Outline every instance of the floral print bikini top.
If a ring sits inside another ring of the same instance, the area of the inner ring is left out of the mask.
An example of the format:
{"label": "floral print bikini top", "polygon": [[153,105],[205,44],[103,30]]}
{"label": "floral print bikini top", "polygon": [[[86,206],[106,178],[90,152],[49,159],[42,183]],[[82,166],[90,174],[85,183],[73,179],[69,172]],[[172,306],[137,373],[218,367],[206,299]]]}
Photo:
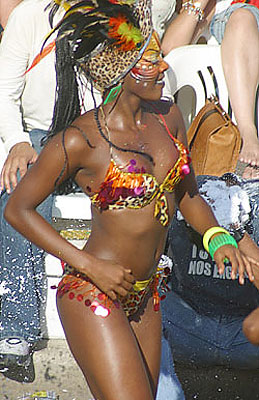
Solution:
{"label": "floral print bikini top", "polygon": [[99,191],[90,197],[92,204],[100,210],[125,209],[126,208],[138,209],[144,207],[149,204],[155,199],[154,217],[158,219],[163,226],[167,226],[169,222],[169,217],[167,201],[164,191],[172,192],[179,181],[183,179],[185,175],[189,174],[190,170],[190,161],[189,153],[185,146],[168,132],[179,152],[179,157],[175,164],[168,172],[163,182],[159,184],[154,176],[146,172],[143,168],[140,171],[135,167],[136,163],[135,159],[130,160],[127,171],[123,171],[115,162],[112,157],[110,163],[104,182],[101,185]]}

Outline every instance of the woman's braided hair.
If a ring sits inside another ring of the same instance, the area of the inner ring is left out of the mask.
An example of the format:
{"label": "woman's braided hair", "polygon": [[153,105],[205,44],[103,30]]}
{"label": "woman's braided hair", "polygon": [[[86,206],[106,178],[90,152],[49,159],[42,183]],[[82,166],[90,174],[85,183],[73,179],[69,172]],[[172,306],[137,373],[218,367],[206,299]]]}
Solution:
{"label": "woman's braided hair", "polygon": [[[80,75],[85,73],[82,65],[82,61],[75,57],[75,43],[80,43],[81,49],[81,54],[83,49],[87,52],[89,51],[87,41],[80,42],[85,14],[83,16],[80,10],[70,15],[62,22],[58,24],[58,29],[54,28],[59,32],[55,41],[56,51],[56,91],[54,111],[51,125],[48,133],[47,140],[63,130],[63,139],[64,155],[65,159],[64,166],[59,176],[56,181],[57,193],[69,193],[75,190],[76,185],[71,177],[60,185],[58,184],[68,164],[68,159],[65,147],[65,136],[66,130],[81,113],[81,106],[83,103],[83,98],[80,98],[79,81],[80,83]],[[122,148],[112,143],[108,138],[104,137],[107,142],[113,147],[124,152],[131,152],[140,154],[148,158],[152,163],[153,159],[148,154],[132,149]],[[110,1],[99,0],[100,4],[102,2],[109,11],[113,7],[118,7],[118,5],[111,5]],[[84,136],[91,148],[92,147],[85,134],[84,132]],[[124,5],[121,9],[128,11],[127,6]],[[97,29],[96,34],[93,36],[92,41],[97,38]],[[51,12],[56,12],[55,6]],[[102,133],[97,123],[98,130]],[[106,40],[106,34],[102,40]],[[95,105],[94,94],[92,93]],[[82,1],[82,3],[87,3],[87,1]],[[78,7],[78,3],[73,7]],[[76,29],[77,25],[81,29]],[[73,44],[71,46],[71,37]]]}

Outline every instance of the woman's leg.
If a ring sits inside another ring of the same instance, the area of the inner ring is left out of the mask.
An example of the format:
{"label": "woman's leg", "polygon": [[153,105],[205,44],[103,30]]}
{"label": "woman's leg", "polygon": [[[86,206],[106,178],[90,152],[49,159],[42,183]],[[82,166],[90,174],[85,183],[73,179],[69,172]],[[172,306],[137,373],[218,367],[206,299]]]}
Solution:
{"label": "woman's leg", "polygon": [[[256,19],[252,13],[244,8],[239,8],[232,13],[226,26],[223,40],[221,46],[223,67],[229,94],[231,104],[243,141],[243,146],[239,157],[240,161],[253,165],[259,166],[259,143],[257,131],[254,122],[255,99],[259,76],[259,33]],[[251,168],[246,168],[243,178],[250,178],[259,177],[259,171]]]}
{"label": "woman's leg", "polygon": [[145,302],[137,314],[130,318],[130,323],[133,330],[135,334],[141,350],[148,374],[154,396],[155,399],[160,368],[161,350],[162,332],[161,311],[154,311],[153,298],[154,297],[150,297],[147,301],[145,305]]}
{"label": "woman's leg", "polygon": [[[142,352],[146,355],[149,353],[146,346],[140,343],[140,348],[134,333],[122,308],[112,307],[110,315],[106,319],[96,315],[87,307],[81,302],[74,299],[70,300],[66,294],[57,299],[58,308],[60,316],[70,348],[85,377],[92,392],[96,399],[101,400],[113,400],[117,398],[121,400],[153,400],[154,397]],[[149,303],[143,317],[134,327],[138,332],[140,341],[144,339],[143,329],[135,328],[142,323],[146,328],[146,333],[147,341],[152,345],[151,352],[155,354],[159,353],[160,343],[151,343],[149,339],[150,334],[147,329],[147,319],[146,314],[149,313],[150,305]],[[159,365],[159,359],[154,362],[152,356],[147,358],[147,363],[151,362],[149,369],[151,377],[158,375]],[[150,328],[155,330],[153,321],[150,321]],[[152,348],[156,346],[158,350]]]}

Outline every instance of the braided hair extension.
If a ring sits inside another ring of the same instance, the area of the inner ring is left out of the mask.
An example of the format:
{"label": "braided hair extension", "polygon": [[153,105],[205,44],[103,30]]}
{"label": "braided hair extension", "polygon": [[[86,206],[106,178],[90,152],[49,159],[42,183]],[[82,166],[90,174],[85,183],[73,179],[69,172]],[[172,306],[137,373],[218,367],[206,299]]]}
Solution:
{"label": "braided hair extension", "polygon": [[154,162],[153,157],[146,153],[138,150],[123,148],[111,142],[105,135],[102,129],[99,118],[99,108],[95,108],[94,110],[94,114],[97,126],[98,129],[101,135],[109,145],[120,151],[125,152],[129,152],[133,153],[138,154],[145,157],[146,158],[154,165]]}
{"label": "braided hair extension", "polygon": [[70,45],[66,37],[61,40],[56,40],[56,75],[57,83],[55,104],[52,122],[50,129],[52,136],[59,132],[72,123],[80,114],[80,103],[78,91],[78,86],[76,77],[75,66],[71,57],[70,50]]}
{"label": "braided hair extension", "polygon": [[[58,35],[55,41],[56,47],[56,92],[54,110],[52,121],[45,142],[58,133],[63,131],[62,141],[62,145],[64,149],[65,158],[64,162],[64,166],[55,184],[57,193],[62,194],[70,193],[75,186],[72,176],[58,186],[58,183],[68,165],[68,158],[65,146],[65,134],[66,130],[81,113],[81,107],[83,103],[83,99],[81,99],[79,87],[81,73],[84,72],[72,49],[70,35],[66,35],[67,25],[66,23],[63,25],[58,25]],[[98,130],[99,130],[103,138],[112,146],[118,150],[125,152],[130,152],[142,155],[143,156],[153,163],[153,158],[149,155],[143,152],[136,150],[122,148],[109,141],[103,133],[98,117],[98,112],[95,104],[95,113]],[[54,7],[53,12],[50,16],[51,24],[53,21],[53,16],[57,10]],[[75,23],[74,18],[81,17],[81,14],[72,16]],[[93,96],[94,102],[95,102],[95,97]],[[93,87],[92,89],[92,96],[93,94]]]}
{"label": "braided hair extension", "polygon": [[[78,86],[76,78],[75,67],[70,52],[70,45],[66,37],[61,40],[56,40],[56,92],[55,103],[52,121],[46,138],[44,144],[52,137],[56,135],[58,132],[63,131],[62,140],[62,144],[65,156],[64,166],[61,172],[55,182],[55,194],[68,194],[78,190],[78,187],[71,176],[59,186],[58,183],[66,168],[68,163],[68,159],[64,139],[66,130],[75,119],[76,117],[80,116],[80,101],[78,91]],[[58,33],[61,35],[62,31]]]}

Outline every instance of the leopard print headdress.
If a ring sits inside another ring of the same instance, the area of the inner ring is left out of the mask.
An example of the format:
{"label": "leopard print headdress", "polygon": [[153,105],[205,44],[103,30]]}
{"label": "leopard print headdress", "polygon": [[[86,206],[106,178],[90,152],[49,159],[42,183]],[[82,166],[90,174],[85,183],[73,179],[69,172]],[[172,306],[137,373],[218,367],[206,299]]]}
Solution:
{"label": "leopard print headdress", "polygon": [[51,23],[56,12],[61,7],[66,10],[64,16],[51,33],[58,32],[56,44],[60,41],[67,41],[71,59],[74,66],[86,75],[87,79],[92,83],[94,87],[103,92],[121,80],[140,58],[149,42],[152,32],[151,7],[150,0],[53,0],[50,5],[50,19]]}

